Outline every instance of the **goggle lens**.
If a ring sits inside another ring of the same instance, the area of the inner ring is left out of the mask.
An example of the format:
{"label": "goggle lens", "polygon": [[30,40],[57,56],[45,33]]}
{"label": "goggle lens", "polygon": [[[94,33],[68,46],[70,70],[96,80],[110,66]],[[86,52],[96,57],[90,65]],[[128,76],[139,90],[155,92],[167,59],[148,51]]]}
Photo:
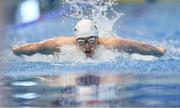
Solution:
{"label": "goggle lens", "polygon": [[78,38],[77,41],[79,45],[85,45],[87,43],[91,44],[95,44],[96,42],[96,37],[94,36],[87,39],[85,38]]}

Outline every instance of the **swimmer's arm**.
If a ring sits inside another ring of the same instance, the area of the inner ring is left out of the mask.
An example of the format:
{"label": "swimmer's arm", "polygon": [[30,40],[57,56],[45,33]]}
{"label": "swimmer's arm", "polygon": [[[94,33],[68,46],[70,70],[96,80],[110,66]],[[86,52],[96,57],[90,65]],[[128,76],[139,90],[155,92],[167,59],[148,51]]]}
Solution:
{"label": "swimmer's arm", "polygon": [[74,40],[73,38],[65,37],[58,37],[56,38],[55,38],[47,40],[34,43],[25,44],[20,46],[16,48],[12,48],[14,54],[18,56],[25,55],[31,56],[32,55],[36,53],[47,54],[53,54],[54,52],[58,52],[60,51],[60,47],[65,44],[74,44]]}
{"label": "swimmer's arm", "polygon": [[119,38],[115,37],[113,38],[100,38],[99,41],[100,39],[100,44],[104,45],[106,48],[110,48],[117,49],[119,51],[124,51],[130,54],[137,53],[144,55],[152,55],[158,57],[159,57],[163,56],[166,51],[166,49],[164,48],[157,48],[153,46],[140,42],[124,39]]}
{"label": "swimmer's arm", "polygon": [[120,50],[122,50],[126,52],[131,54],[134,53],[138,53],[144,55],[152,55],[158,57],[159,57],[163,56],[166,51],[166,49],[164,48],[157,48],[151,45],[146,44],[141,42],[134,41],[125,39],[119,39],[115,45],[117,46],[114,46]]}

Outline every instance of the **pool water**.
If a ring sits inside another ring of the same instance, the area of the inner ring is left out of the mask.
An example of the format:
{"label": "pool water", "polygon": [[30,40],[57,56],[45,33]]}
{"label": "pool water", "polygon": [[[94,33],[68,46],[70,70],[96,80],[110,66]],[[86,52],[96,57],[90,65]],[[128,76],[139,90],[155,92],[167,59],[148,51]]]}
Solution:
{"label": "pool water", "polygon": [[[174,107],[180,106],[180,98],[179,94],[180,86],[179,74],[180,70],[180,26],[179,22],[180,10],[179,3],[164,4],[154,3],[150,4],[130,4],[118,5],[113,7],[116,11],[125,13],[125,15],[113,23],[113,30],[116,35],[123,37],[146,42],[154,45],[158,47],[167,47],[167,52],[162,58],[155,58],[151,56],[143,56],[136,54],[131,55],[123,54],[118,54],[104,50],[100,51],[100,55],[102,59],[96,60],[86,59],[80,58],[75,55],[69,54],[54,56],[46,56],[38,54],[30,57],[24,56],[20,58],[13,55],[10,49],[10,45],[17,43],[37,42],[38,41],[60,35],[64,35],[71,36],[73,33],[73,27],[78,20],[78,18],[70,17],[56,17],[50,18],[27,25],[14,26],[7,29],[4,48],[3,51],[4,58],[1,58],[1,72],[3,73],[0,79],[1,80],[0,87],[0,106],[17,107],[24,106],[22,107],[36,106],[40,107],[47,106],[49,107],[54,106],[78,106],[82,107],[86,106],[125,107],[165,106]],[[64,60],[63,58],[68,58],[68,60]],[[68,50],[72,51],[73,49]]]}
{"label": "pool water", "polygon": [[72,73],[56,75],[45,75],[29,77],[30,76],[22,77],[6,77],[2,80],[5,80],[4,84],[6,97],[8,101],[8,106],[14,107],[25,106],[36,106],[41,107],[46,106],[50,107],[51,106],[61,106],[65,107],[66,106],[70,107],[75,106],[81,106],[96,107],[100,106],[107,107],[136,107],[149,106],[153,107],[158,106],[180,106],[180,96],[179,92],[180,88],[180,76],[169,74],[158,75],[150,74],[119,74],[111,72],[113,74],[91,74],[90,72],[85,74],[77,74],[76,72],[72,72]]}

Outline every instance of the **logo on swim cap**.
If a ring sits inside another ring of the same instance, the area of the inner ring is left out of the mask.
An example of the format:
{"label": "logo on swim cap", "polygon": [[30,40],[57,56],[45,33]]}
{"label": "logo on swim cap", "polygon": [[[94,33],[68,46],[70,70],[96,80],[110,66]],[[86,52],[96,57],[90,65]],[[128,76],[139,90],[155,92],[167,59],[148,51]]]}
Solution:
{"label": "logo on swim cap", "polygon": [[95,24],[92,20],[87,19],[83,19],[81,20],[77,23],[77,24],[74,29],[74,35],[79,38],[82,37],[94,36],[98,36],[98,30]]}

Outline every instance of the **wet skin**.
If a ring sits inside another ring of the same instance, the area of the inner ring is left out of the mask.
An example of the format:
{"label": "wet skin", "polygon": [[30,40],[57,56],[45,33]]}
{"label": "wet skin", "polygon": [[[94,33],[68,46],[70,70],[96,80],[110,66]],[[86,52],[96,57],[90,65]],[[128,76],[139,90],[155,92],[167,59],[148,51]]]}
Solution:
{"label": "wet skin", "polygon": [[87,57],[92,57],[95,52],[95,51],[97,47],[98,41],[98,37],[94,36],[88,36],[90,37],[82,38],[77,38],[76,41],[78,47],[86,56]]}
{"label": "wet skin", "polygon": [[152,55],[158,57],[159,57],[163,56],[166,51],[166,49],[164,48],[158,48],[151,45],[146,44],[142,42],[133,41],[133,40],[124,39],[116,37],[101,37],[91,36],[83,38],[81,38],[60,36],[54,38],[38,42],[26,44],[16,47],[12,47],[12,50],[14,54],[18,56],[25,55],[30,56],[36,53],[46,54],[54,54],[54,52],[61,52],[61,47],[64,45],[74,45],[78,47],[86,56],[91,58],[95,52],[97,46],[101,45],[105,47],[107,49],[115,49],[119,52],[125,52],[131,54],[136,53],[144,55]]}

